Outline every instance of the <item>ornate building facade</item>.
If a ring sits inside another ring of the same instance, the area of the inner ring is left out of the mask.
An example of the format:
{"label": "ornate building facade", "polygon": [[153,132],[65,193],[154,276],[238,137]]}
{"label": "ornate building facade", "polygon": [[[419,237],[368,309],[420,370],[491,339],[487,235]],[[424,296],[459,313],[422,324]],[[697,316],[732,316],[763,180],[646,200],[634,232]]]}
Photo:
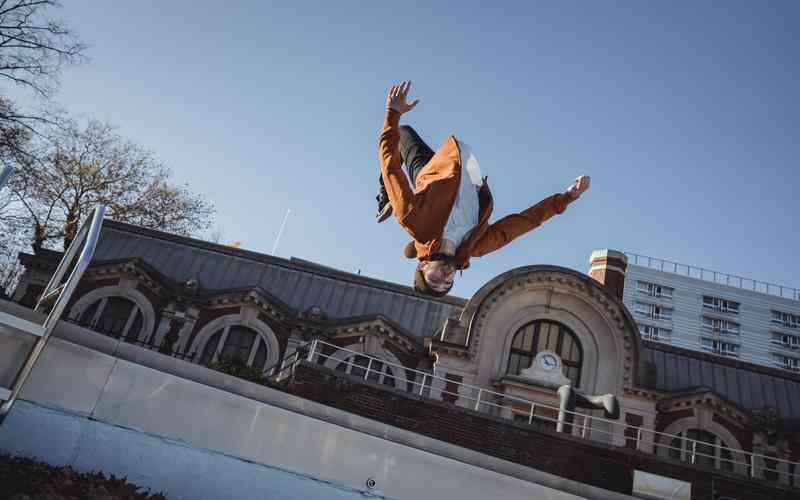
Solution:
{"label": "ornate building facade", "polygon": [[[207,366],[235,360],[264,375],[266,382],[298,395],[441,440],[587,484],[627,494],[636,493],[635,471],[658,475],[691,485],[691,499],[711,492],[718,498],[791,498],[800,486],[800,374],[645,340],[624,301],[627,261],[620,252],[601,251],[591,254],[588,275],[571,269],[541,265],[516,268],[491,280],[469,299],[424,297],[406,287],[354,275],[296,259],[287,260],[107,221],[92,266],[87,270],[67,312],[69,321],[95,332],[188,362]],[[32,306],[62,255],[41,250],[20,256],[26,270],[13,300]],[[463,422],[463,434],[429,420],[435,412],[437,422]],[[471,424],[485,431],[469,434]],[[375,400],[394,401],[375,408]],[[350,385],[330,382],[338,376]]]}

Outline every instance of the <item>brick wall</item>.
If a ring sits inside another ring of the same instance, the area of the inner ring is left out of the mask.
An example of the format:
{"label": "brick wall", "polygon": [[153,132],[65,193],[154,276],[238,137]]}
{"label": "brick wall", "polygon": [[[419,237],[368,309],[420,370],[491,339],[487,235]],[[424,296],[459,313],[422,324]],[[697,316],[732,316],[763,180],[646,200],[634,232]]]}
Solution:
{"label": "brick wall", "polygon": [[635,469],[692,482],[692,500],[710,499],[722,496],[743,500],[785,500],[798,498],[798,491],[760,484],[741,476],[722,473],[628,449],[611,447],[481,414],[443,402],[428,400],[349,377],[316,365],[300,363],[286,389],[293,394],[404,429],[584,483],[626,494],[631,494],[633,473]]}

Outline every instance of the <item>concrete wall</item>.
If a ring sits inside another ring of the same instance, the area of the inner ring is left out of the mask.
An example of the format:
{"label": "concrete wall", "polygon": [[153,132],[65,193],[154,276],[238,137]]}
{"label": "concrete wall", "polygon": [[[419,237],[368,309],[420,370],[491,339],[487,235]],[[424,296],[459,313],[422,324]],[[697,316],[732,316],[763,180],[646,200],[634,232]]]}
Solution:
{"label": "concrete wall", "polygon": [[[70,465],[77,470],[86,471],[99,469],[119,477],[124,476],[137,485],[145,485],[153,492],[163,491],[170,500],[235,498],[301,500],[312,498],[339,499],[356,499],[365,497],[364,492],[287,471],[246,461],[132,429],[91,420],[71,413],[44,408],[21,400],[0,430],[0,449],[20,455],[39,457],[54,465]],[[373,498],[387,498],[376,494]]]}
{"label": "concrete wall", "polygon": [[[383,424],[98,335],[71,324],[62,324],[44,353],[23,394],[24,402],[16,407],[0,431],[0,450],[39,457],[51,463],[70,463],[83,470],[98,468],[113,474],[125,474],[140,485],[166,491],[170,498],[230,498],[225,489],[256,488],[248,497],[294,498],[270,493],[287,489],[309,498],[347,496],[351,490],[365,490],[368,478],[376,479],[376,491],[393,498],[524,499],[629,498]],[[6,341],[0,343],[0,364],[13,352],[19,352],[19,345]],[[336,493],[320,494],[322,486],[335,489]],[[337,486],[323,485],[310,479],[334,482]],[[13,305],[0,303],[4,310],[15,309]],[[238,458],[262,465],[243,464]]]}

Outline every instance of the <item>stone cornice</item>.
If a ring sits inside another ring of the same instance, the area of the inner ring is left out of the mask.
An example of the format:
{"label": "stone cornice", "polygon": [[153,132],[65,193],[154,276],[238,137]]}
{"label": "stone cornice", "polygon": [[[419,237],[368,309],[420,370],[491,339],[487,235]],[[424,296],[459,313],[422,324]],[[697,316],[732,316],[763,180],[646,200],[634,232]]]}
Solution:
{"label": "stone cornice", "polygon": [[684,409],[704,406],[713,408],[715,412],[728,417],[744,426],[748,424],[752,421],[752,414],[746,410],[709,389],[705,389],[682,394],[675,395],[667,399],[663,399],[656,405],[659,412],[667,413]]}

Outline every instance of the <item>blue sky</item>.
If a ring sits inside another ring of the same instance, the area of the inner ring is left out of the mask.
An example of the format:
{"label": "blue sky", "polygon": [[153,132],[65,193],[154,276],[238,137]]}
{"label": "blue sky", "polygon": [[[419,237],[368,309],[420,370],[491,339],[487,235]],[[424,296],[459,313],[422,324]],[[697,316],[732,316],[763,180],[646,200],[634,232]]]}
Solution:
{"label": "blue sky", "polygon": [[421,104],[404,118],[436,149],[450,133],[471,144],[496,198],[495,218],[524,208],[561,189],[580,173],[593,176],[593,188],[564,214],[492,255],[475,260],[453,291],[467,297],[494,276],[514,267],[539,263],[557,264],[586,272],[590,251],[601,248],[627,250],[800,287],[798,214],[800,104],[797,23],[800,7],[797,2],[528,2],[492,4],[485,2],[171,2],[99,3],[69,0],[58,14],[90,44],[90,63],[66,70],[57,100],[72,113],[113,122],[124,136],[152,149],[180,180],[212,199],[219,210],[217,221],[227,240],[241,240],[244,248],[269,253],[287,208],[292,211],[277,254],[296,257],[408,285],[415,264],[401,257],[407,236],[393,221],[378,225],[373,222],[375,184],[378,174],[376,146],[388,87],[397,80],[412,79]]}

